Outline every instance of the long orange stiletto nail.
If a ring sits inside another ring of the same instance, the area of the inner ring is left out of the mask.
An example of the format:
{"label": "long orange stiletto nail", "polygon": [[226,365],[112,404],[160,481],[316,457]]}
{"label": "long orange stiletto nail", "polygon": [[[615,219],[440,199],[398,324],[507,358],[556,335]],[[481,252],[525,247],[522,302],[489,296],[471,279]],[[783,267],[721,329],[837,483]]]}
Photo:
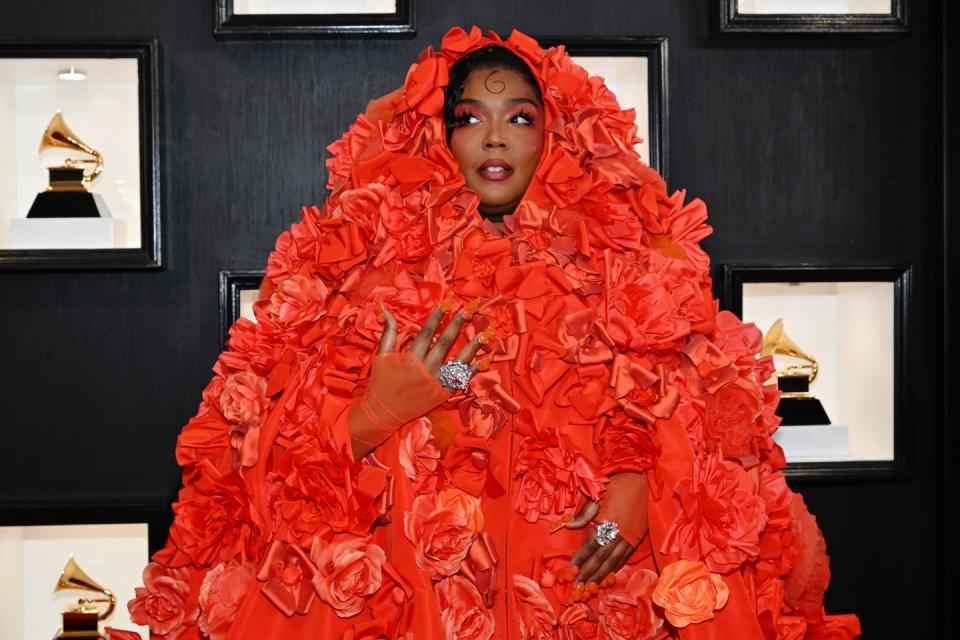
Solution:
{"label": "long orange stiletto nail", "polygon": [[[494,360],[496,354],[492,352],[486,355],[477,362],[477,371],[483,372],[488,371]],[[550,534],[562,528],[562,524],[551,529]]]}
{"label": "long orange stiletto nail", "polygon": [[[557,531],[563,528],[573,520],[573,516],[569,515],[564,515],[560,520],[558,524],[553,527],[549,532],[552,533]],[[488,354],[489,355],[484,357],[486,358],[491,356],[495,354]]]}
{"label": "long orange stiletto nail", "polygon": [[490,342],[493,338],[495,336],[497,327],[495,322],[491,321],[487,326],[480,334],[477,341],[481,344],[486,344]]}
{"label": "long orange stiletto nail", "polygon": [[616,577],[611,572],[605,576],[601,582],[601,588],[607,588],[611,586],[616,583]]}
{"label": "long orange stiletto nail", "polygon": [[455,294],[453,289],[449,289],[446,294],[440,305],[440,309],[445,313],[449,313],[453,309],[455,302]]}
{"label": "long orange stiletto nail", "polygon": [[385,309],[383,303],[382,294],[377,294],[375,300],[375,315],[378,321],[382,323],[385,321]]}
{"label": "long orange stiletto nail", "polygon": [[462,312],[465,320],[470,320],[480,307],[482,303],[479,299],[475,299],[468,303],[465,307]]}

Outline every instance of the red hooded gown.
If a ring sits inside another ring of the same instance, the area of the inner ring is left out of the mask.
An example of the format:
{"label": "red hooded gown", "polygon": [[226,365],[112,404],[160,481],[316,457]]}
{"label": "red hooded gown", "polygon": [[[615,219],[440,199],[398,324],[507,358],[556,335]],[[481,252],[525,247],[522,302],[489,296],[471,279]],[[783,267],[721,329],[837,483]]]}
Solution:
{"label": "red hooded gown", "polygon": [[[129,606],[134,620],[165,640],[332,638],[570,639],[853,638],[860,632],[855,616],[825,616],[821,602],[830,576],[823,537],[803,501],[784,482],[782,451],[775,443],[777,391],[765,383],[773,371],[770,358],[758,359],[760,331],[719,310],[711,292],[708,257],[697,244],[709,233],[704,202],[667,191],[663,179],[638,159],[633,110],[623,111],[600,77],[591,77],[560,47],[544,50],[518,31],[505,40],[473,30],[450,30],[439,49],[426,48],[399,90],[373,102],[330,150],[328,199],[278,237],[255,308],[256,322],[237,320],[200,406],[177,440],[183,481],[168,542],[144,571],[144,585]],[[483,221],[447,146],[441,111],[449,67],[459,56],[489,44],[506,46],[529,64],[542,90],[546,120],[544,153],[528,191],[502,231]],[[363,391],[382,326],[374,312],[377,297],[397,316],[402,346],[451,291],[457,307],[479,301],[461,341],[496,321],[493,365],[440,408],[406,425],[360,463],[352,458],[345,410]],[[602,495],[610,473],[645,472],[649,482],[649,532],[613,584],[582,602],[569,602],[571,585],[557,578],[585,537],[582,530],[551,531],[559,520]]]}

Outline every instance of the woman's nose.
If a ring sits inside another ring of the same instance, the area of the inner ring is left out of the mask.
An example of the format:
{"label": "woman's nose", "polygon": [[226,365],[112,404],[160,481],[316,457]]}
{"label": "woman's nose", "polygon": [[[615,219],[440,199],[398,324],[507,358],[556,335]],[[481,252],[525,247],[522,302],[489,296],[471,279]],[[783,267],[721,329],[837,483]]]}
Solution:
{"label": "woman's nose", "polygon": [[488,127],[484,141],[484,148],[503,148],[506,146],[506,142],[504,138],[501,134],[500,128],[496,126]]}

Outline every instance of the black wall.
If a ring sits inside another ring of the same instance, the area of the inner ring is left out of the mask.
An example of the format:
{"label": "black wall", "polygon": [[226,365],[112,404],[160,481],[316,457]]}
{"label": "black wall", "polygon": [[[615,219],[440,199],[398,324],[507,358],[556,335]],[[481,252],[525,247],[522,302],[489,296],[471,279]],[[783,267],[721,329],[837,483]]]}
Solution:
{"label": "black wall", "polygon": [[833,37],[711,39],[708,0],[614,0],[591,3],[568,0],[480,3],[463,0],[419,0],[415,40],[215,41],[212,0],[63,0],[1,0],[0,39],[32,40],[156,37],[160,42],[164,269],[152,272],[0,272],[0,452],[0,519],[10,522],[83,518],[84,510],[165,509],[177,488],[179,473],[172,454],[179,429],[194,412],[219,350],[218,273],[221,269],[262,268],[275,236],[297,218],[300,206],[323,200],[325,146],[339,136],[368,99],[398,87],[417,52],[454,25],[490,27],[505,35],[515,26],[530,34],[587,36],[664,35],[669,41],[669,148],[671,186],[706,200],[716,232],[706,243],[715,263],[793,263],[902,264],[914,267],[913,306],[907,327],[909,370],[908,420],[910,471],[906,478],[885,481],[799,484],[827,537],[834,575],[827,609],[861,614],[866,638],[942,637],[940,606],[945,598],[943,374],[944,120],[941,4],[924,0],[911,2],[912,34],[876,39]]}

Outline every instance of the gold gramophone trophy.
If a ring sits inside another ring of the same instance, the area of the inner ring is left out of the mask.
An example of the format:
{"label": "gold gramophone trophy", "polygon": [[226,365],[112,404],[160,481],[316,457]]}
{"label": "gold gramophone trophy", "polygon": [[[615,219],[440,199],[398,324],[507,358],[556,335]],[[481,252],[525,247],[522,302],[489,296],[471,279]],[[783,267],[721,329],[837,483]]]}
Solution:
{"label": "gold gramophone trophy", "polygon": [[764,338],[760,356],[779,355],[794,358],[802,362],[789,364],[785,369],[776,371],[777,385],[782,394],[776,413],[782,418],[781,426],[807,425],[827,425],[832,424],[820,401],[812,395],[809,388],[818,375],[819,366],[815,358],[806,353],[788,337],[783,328],[783,319],[779,318],[771,327]]}
{"label": "gold gramophone trophy", "polygon": [[46,190],[38,194],[26,218],[46,218],[111,217],[101,195],[88,192],[86,187],[97,179],[103,171],[103,158],[101,154],[81,140],[66,124],[59,109],[42,135],[38,153],[51,149],[65,149],[84,154],[83,158],[67,158],[62,165],[49,167],[49,184]]}
{"label": "gold gramophone trophy", "polygon": [[110,590],[105,588],[92,579],[79,567],[72,554],[61,574],[54,591],[70,589],[78,589],[96,592],[105,596],[98,598],[80,598],[77,604],[62,612],[62,627],[55,639],[81,638],[86,639],[100,639],[104,638],[99,628],[99,622],[108,618],[116,606],[116,597]]}

